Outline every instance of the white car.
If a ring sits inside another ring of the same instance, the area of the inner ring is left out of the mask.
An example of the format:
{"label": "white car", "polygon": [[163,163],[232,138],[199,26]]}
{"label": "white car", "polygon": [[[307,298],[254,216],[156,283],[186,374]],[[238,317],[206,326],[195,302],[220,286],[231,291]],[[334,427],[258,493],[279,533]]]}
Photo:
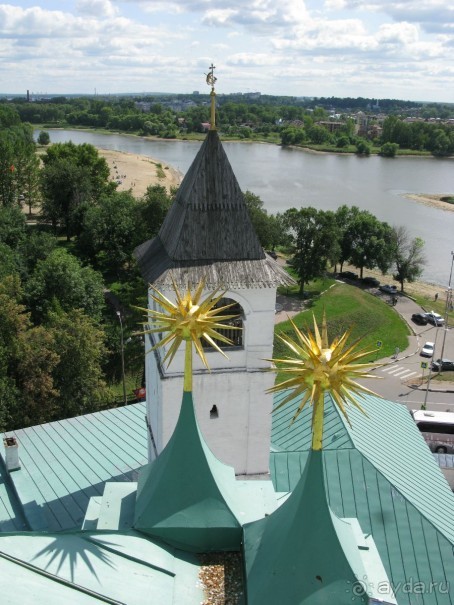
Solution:
{"label": "white car", "polygon": [[440,326],[444,325],[444,321],[443,317],[439,314],[432,311],[433,312],[425,313],[426,319],[427,317],[428,322],[435,326]]}
{"label": "white car", "polygon": [[421,356],[426,357],[432,357],[434,352],[434,343],[430,342],[426,342],[422,348],[420,354]]}

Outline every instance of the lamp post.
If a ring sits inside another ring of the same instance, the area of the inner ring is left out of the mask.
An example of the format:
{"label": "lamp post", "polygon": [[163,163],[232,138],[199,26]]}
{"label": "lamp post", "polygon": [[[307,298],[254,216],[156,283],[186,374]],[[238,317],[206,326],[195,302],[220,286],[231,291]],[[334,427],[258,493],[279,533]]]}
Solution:
{"label": "lamp post", "polygon": [[[445,321],[443,339],[440,359],[443,360],[444,350],[445,346],[446,334],[448,330],[448,318],[449,310],[452,305],[452,293],[451,282],[453,270],[454,258],[454,251],[451,251],[451,255],[452,257],[450,273],[448,287],[446,294],[445,315]],[[442,364],[441,360],[439,369],[439,373],[441,372]]]}
{"label": "lamp post", "polygon": [[122,374],[123,396],[124,403],[126,406],[127,402],[126,386],[125,379],[125,370],[124,349],[123,326],[121,312],[117,311],[116,313],[119,319],[120,325],[120,336],[121,354]]}
{"label": "lamp post", "polygon": [[[421,406],[421,410],[426,410],[428,394],[430,388],[430,384],[432,376],[432,360],[430,360],[429,363],[429,371],[427,385],[423,404]],[[437,322],[435,334],[433,354],[434,357],[435,353],[435,352],[438,334],[439,328],[438,322]]]}

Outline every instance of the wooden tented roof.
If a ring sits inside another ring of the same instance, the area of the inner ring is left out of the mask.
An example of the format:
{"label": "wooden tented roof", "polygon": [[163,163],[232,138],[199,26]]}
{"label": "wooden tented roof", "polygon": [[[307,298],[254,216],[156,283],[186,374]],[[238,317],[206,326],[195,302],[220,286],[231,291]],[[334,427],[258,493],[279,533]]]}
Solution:
{"label": "wooden tented roof", "polygon": [[177,284],[198,283],[203,276],[208,286],[245,287],[275,287],[294,282],[280,266],[265,254],[252,225],[242,193],[217,133],[213,130],[209,132],[203,144],[182,183],[175,200],[166,217],[157,237],[142,244],[135,251],[142,274],[146,281],[163,286],[171,283],[170,271]]}

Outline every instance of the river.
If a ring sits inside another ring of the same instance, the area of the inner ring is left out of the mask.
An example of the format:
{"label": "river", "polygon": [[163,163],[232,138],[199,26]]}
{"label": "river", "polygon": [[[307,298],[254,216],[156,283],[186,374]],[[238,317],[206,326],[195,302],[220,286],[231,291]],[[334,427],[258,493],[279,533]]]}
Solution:
{"label": "river", "polygon": [[[407,157],[390,159],[376,156],[363,157],[347,154],[320,154],[297,149],[290,149],[271,144],[224,142],[224,147],[242,190],[250,190],[263,200],[265,208],[271,213],[282,212],[291,207],[313,206],[319,209],[336,210],[341,204],[354,205],[371,212],[381,220],[397,226],[406,225],[412,237],[421,237],[425,242],[426,264],[422,278],[426,281],[444,286],[448,284],[451,261],[451,252],[454,248],[454,213],[418,203],[403,197],[408,193],[422,193],[431,194],[454,193],[454,161],[450,159]],[[154,158],[173,166],[185,174],[200,147],[200,142],[150,140],[125,135],[92,133],[87,131],[49,130],[51,142],[63,142],[71,140],[77,144],[87,142],[97,147],[133,153]]]}

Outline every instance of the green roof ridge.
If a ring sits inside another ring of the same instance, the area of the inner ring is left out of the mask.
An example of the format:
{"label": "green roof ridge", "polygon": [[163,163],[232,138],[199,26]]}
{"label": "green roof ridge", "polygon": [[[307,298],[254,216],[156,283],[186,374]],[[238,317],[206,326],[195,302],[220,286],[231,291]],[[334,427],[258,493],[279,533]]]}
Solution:
{"label": "green roof ridge", "polygon": [[244,526],[244,549],[247,580],[247,600],[250,605],[272,605],[279,603],[317,605],[333,603],[337,605],[368,602],[367,596],[355,594],[352,588],[363,569],[360,554],[349,523],[336,516],[331,510],[328,503],[323,475],[323,451],[310,451],[303,474],[294,491],[282,506],[264,519]]}
{"label": "green roof ridge", "polygon": [[232,509],[236,508],[237,491],[235,487],[235,477],[233,469],[219,461],[209,449],[198,427],[191,392],[184,392],[180,414],[173,435],[157,459],[142,468],[139,475],[134,525],[135,529],[162,540],[176,547],[197,552],[205,552],[218,550],[239,550],[241,538],[241,525]]}

